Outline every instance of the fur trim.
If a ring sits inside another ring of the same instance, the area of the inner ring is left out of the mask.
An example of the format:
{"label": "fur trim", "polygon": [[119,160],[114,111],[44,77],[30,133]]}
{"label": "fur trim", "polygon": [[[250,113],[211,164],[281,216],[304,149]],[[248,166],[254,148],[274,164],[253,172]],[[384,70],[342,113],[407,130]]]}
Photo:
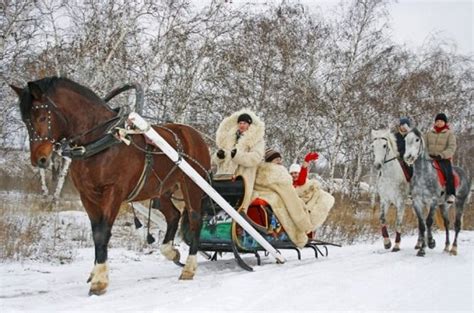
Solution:
{"label": "fur trim", "polygon": [[307,209],[310,215],[311,223],[314,229],[315,229],[322,225],[326,219],[335,202],[334,197],[330,194],[321,189],[319,183],[315,180],[310,179],[304,185],[296,187],[297,192],[299,197],[305,202]]}
{"label": "fur trim", "polygon": [[289,174],[284,166],[275,163],[261,162],[257,168],[256,183],[263,186],[270,186],[274,184],[281,184],[292,185],[292,178]]}
{"label": "fur trim", "polygon": [[[216,143],[219,148],[226,150],[230,150],[235,147],[237,150],[242,149],[246,151],[253,147],[264,138],[265,126],[264,122],[254,113],[248,109],[243,109],[234,113],[230,116],[224,119],[220,124],[216,133]],[[244,113],[249,114],[253,121],[246,132],[241,137],[236,146],[236,133],[238,129],[238,125],[237,121],[239,116]]]}

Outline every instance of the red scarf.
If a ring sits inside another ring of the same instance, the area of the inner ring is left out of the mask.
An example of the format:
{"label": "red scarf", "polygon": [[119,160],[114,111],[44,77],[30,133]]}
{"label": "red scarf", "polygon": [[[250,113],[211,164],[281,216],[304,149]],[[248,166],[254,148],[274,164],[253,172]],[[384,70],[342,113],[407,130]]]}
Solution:
{"label": "red scarf", "polygon": [[440,133],[441,132],[445,129],[450,129],[448,125],[449,124],[446,124],[442,127],[440,127],[434,126],[434,129],[436,133]]}

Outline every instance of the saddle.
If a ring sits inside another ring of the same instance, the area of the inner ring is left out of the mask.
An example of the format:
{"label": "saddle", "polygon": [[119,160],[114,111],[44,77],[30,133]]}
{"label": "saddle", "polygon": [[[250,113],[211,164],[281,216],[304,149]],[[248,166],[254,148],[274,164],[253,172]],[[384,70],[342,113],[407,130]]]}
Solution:
{"label": "saddle", "polygon": [[[446,178],[437,160],[433,160],[433,165],[436,170],[438,178],[438,183],[439,181],[440,186],[445,187],[446,185]],[[455,170],[453,170],[454,184],[455,189],[457,189],[460,184],[460,178],[458,174]]]}

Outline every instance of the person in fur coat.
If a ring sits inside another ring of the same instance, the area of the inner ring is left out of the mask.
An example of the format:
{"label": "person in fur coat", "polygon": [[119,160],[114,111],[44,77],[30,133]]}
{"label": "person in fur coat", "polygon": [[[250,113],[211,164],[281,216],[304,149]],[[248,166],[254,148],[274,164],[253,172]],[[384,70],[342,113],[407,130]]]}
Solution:
{"label": "person in fur coat", "polygon": [[307,233],[311,232],[314,229],[311,223],[309,214],[302,199],[299,198],[292,184],[292,178],[285,167],[281,163],[281,155],[269,149],[266,154],[266,161],[259,164],[257,170],[254,191],[252,197],[253,199],[260,198],[267,202],[271,207],[274,213],[290,239],[297,247],[304,247],[308,241]]}
{"label": "person in fur coat", "polygon": [[245,187],[245,192],[241,207],[247,209],[251,201],[251,197],[254,186],[256,173],[258,164],[263,162],[265,145],[264,141],[265,125],[263,121],[254,113],[248,109],[243,109],[222,120],[218,128],[216,134],[216,142],[218,149],[216,153],[212,156],[213,161],[217,166],[216,176],[222,175],[243,176]]}
{"label": "person in fur coat", "polygon": [[330,211],[334,204],[335,200],[333,196],[327,192],[321,189],[319,183],[313,179],[307,179],[308,167],[311,161],[316,161],[319,157],[316,152],[310,152],[305,157],[303,165],[295,164],[291,164],[289,171],[293,179],[293,185],[299,197],[303,200],[310,215],[311,223],[314,226],[313,231],[324,223]]}

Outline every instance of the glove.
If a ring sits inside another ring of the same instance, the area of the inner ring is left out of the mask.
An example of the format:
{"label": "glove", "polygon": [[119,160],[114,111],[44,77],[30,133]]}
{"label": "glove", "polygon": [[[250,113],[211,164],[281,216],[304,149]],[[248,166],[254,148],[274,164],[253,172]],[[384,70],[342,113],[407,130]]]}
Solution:
{"label": "glove", "polygon": [[319,156],[318,153],[315,152],[311,152],[307,154],[304,159],[307,162],[309,162],[314,160],[315,161],[317,160]]}
{"label": "glove", "polygon": [[237,150],[234,148],[231,152],[231,156],[233,159],[236,154]]}
{"label": "glove", "polygon": [[221,149],[219,149],[216,154],[216,156],[220,159],[224,159],[225,157],[225,151]]}
{"label": "glove", "polygon": [[437,155],[430,155],[431,158],[435,160],[441,160],[442,158],[439,154]]}

